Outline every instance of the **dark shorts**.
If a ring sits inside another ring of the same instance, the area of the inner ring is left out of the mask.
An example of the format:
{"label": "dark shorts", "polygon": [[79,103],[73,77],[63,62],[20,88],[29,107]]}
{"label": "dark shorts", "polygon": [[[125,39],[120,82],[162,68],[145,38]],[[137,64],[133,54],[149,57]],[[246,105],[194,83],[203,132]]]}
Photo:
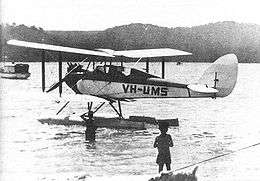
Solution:
{"label": "dark shorts", "polygon": [[171,164],[171,158],[170,154],[160,154],[160,152],[157,156],[156,163],[160,165],[163,164]]}

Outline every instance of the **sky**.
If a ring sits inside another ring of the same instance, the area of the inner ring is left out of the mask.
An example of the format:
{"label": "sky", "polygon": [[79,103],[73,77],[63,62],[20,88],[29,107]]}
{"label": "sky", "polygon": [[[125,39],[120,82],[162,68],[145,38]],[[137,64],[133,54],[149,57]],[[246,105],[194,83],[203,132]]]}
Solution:
{"label": "sky", "polygon": [[239,23],[245,23],[260,24],[260,19],[259,0],[1,0],[1,21],[4,23],[9,23],[24,24],[28,26],[32,26],[41,27],[46,30],[80,30],[85,31],[98,30],[102,30],[113,27],[133,23],[139,23],[150,24],[167,27],[188,27],[223,21],[235,21]]}

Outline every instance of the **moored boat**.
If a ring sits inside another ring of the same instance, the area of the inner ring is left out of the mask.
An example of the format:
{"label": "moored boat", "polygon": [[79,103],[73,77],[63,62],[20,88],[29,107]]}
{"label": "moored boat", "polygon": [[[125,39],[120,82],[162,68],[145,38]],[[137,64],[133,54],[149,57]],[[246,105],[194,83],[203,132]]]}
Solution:
{"label": "moored boat", "polygon": [[18,64],[14,64],[4,65],[4,66],[0,68],[0,76],[1,78],[16,79],[27,79],[30,75],[29,70],[29,66],[28,64],[24,64],[20,63]]}
{"label": "moored boat", "polygon": [[184,64],[180,61],[179,61],[175,64],[177,65],[181,65]]}

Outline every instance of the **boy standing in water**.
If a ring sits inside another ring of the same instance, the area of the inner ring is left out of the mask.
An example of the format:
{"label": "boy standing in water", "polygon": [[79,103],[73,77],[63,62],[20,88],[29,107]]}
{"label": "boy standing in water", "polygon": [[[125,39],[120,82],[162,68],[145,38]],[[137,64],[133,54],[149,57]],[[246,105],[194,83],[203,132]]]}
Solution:
{"label": "boy standing in water", "polygon": [[[84,114],[80,116],[85,122],[86,129],[85,134],[85,139],[89,141],[95,141],[95,137],[97,126],[96,128],[95,123],[93,117],[93,111],[89,111],[88,114],[88,116],[86,116],[86,114],[85,112]],[[86,117],[87,117],[89,118],[87,119]]]}
{"label": "boy standing in water", "polygon": [[171,158],[170,151],[169,147],[173,147],[173,142],[171,137],[169,134],[165,134],[167,133],[169,124],[167,123],[159,123],[159,129],[161,133],[160,135],[156,137],[154,144],[154,148],[156,148],[157,146],[158,151],[158,155],[156,161],[156,162],[159,166],[159,174],[163,169],[164,164],[166,164],[166,167],[168,171],[171,170],[170,163],[171,165]]}

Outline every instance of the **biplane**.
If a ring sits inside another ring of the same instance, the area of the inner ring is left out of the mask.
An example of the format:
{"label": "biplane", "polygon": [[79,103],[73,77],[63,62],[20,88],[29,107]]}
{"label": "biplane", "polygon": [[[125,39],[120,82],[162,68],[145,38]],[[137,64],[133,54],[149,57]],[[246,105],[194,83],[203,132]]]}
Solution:
{"label": "biplane", "polygon": [[[44,50],[56,51],[60,52],[59,65],[59,81],[51,86],[47,92],[49,92],[59,87],[60,95],[62,92],[62,83],[64,82],[77,94],[82,94],[95,96],[107,100],[119,116],[119,117],[123,117],[120,101],[130,101],[142,98],[203,98],[210,97],[212,98],[228,96],[232,91],[236,83],[238,68],[238,60],[235,54],[228,54],[219,58],[213,63],[209,67],[202,75],[195,84],[187,84],[179,82],[174,82],[164,78],[165,66],[165,62],[162,61],[162,77],[157,76],[149,73],[149,63],[146,59],[146,71],[139,70],[133,67],[129,68],[123,66],[122,62],[120,66],[111,64],[98,65],[93,70],[89,70],[88,67],[84,69],[82,64],[68,63],[67,74],[62,78],[62,59],[61,52],[65,52],[81,54],[89,56],[109,57],[113,59],[113,57],[125,57],[137,59],[136,63],[145,58],[155,57],[184,56],[191,55],[191,53],[179,50],[168,48],[151,49],[131,50],[117,51],[109,49],[103,49],[89,50],[39,43],[30,42],[15,40],[9,40],[6,44],[43,50],[42,63],[42,90],[45,91],[45,81]],[[118,109],[113,105],[114,101],[118,103]],[[82,62],[89,61],[84,59]]]}

